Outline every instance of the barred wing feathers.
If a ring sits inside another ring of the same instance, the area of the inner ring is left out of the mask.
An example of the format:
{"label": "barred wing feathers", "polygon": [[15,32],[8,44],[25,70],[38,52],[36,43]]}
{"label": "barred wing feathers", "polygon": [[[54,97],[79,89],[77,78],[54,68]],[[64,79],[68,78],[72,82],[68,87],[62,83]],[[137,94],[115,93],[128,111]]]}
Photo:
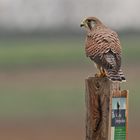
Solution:
{"label": "barred wing feathers", "polygon": [[[113,31],[107,28],[102,28],[98,29],[94,29],[96,30],[90,32],[87,37],[85,50],[86,52],[87,57],[89,57],[97,64],[106,70],[107,73],[109,78],[115,81],[117,80],[120,81],[123,79],[125,79],[123,74],[121,70],[120,71],[121,63],[121,47],[120,42],[118,38],[118,35]],[[121,71],[121,76],[120,74]]]}

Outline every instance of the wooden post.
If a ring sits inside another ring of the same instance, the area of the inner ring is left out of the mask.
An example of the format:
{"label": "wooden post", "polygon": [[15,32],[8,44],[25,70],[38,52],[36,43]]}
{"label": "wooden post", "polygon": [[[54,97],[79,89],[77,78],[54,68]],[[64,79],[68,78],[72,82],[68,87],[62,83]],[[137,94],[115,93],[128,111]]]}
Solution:
{"label": "wooden post", "polygon": [[[111,135],[112,129],[111,131],[112,119],[112,101],[113,97],[117,96],[118,97],[122,96],[123,93],[124,95],[124,90],[122,93],[120,90],[120,84],[116,82],[115,83],[111,81],[107,78],[106,77],[102,78],[92,77],[90,77],[85,81],[86,85],[86,126],[86,140],[113,140]],[[128,92],[125,92],[125,96],[127,93]],[[126,121],[128,122],[128,118]],[[124,140],[125,139],[122,139],[119,140]],[[129,113],[127,112],[126,112],[127,114]],[[128,139],[126,138],[125,140],[126,140]]]}

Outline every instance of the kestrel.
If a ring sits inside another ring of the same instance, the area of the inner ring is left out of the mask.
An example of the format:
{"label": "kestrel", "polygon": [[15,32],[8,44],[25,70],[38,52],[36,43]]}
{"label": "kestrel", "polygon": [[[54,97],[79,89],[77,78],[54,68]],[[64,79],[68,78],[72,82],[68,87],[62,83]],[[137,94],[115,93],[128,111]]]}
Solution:
{"label": "kestrel", "polygon": [[113,81],[125,81],[125,78],[123,73],[121,69],[121,46],[117,33],[106,26],[98,19],[95,17],[89,17],[85,19],[84,19],[81,24],[81,27],[85,27],[87,34],[85,46],[85,50],[87,57],[88,57],[95,62],[96,65],[100,72],[101,73],[95,75],[98,77],[104,77],[106,76]]}

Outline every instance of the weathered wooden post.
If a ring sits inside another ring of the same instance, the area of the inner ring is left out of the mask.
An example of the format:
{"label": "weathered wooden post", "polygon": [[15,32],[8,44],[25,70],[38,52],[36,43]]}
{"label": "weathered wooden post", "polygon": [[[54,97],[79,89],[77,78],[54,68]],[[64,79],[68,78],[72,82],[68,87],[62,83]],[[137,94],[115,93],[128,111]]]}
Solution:
{"label": "weathered wooden post", "polygon": [[102,23],[98,18],[94,17],[88,17],[82,21],[80,25],[81,27],[85,27],[87,34],[85,45],[86,56],[90,58],[96,65],[99,72],[95,77],[89,77],[86,81],[86,105],[87,109],[86,120],[86,140],[128,140],[128,135],[127,137],[128,131],[128,91],[120,91],[120,82],[116,81],[125,81],[125,77],[121,69],[121,45],[117,33],[113,31]]}
{"label": "weathered wooden post", "polygon": [[86,85],[86,135],[86,140],[128,140],[128,93],[126,90],[122,91],[120,89],[120,83],[118,82],[113,82],[109,80],[109,79],[105,77],[101,78],[93,77],[90,77],[85,80]]}

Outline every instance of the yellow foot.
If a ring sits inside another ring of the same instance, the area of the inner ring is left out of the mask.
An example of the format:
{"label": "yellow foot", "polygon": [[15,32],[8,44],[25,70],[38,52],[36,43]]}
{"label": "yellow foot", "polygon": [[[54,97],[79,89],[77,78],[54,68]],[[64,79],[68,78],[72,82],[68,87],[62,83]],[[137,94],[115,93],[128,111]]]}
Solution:
{"label": "yellow foot", "polygon": [[99,78],[100,76],[101,78],[101,74],[97,73],[96,72],[95,77]]}
{"label": "yellow foot", "polygon": [[102,73],[101,72],[100,77],[107,77],[106,73]]}
{"label": "yellow foot", "polygon": [[102,77],[107,77],[106,73],[98,73],[94,75],[96,76],[95,77],[99,78]]}

